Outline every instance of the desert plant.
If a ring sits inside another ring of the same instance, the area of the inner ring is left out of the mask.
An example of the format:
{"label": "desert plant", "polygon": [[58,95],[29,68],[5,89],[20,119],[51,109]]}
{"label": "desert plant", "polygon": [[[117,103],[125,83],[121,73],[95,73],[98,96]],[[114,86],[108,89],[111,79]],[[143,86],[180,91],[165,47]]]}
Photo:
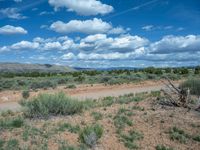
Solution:
{"label": "desert plant", "polygon": [[114,118],[114,124],[116,128],[120,130],[124,128],[126,125],[131,126],[133,125],[133,123],[126,115],[122,114],[117,114]]}
{"label": "desert plant", "polygon": [[137,140],[143,139],[143,135],[140,133],[133,130],[131,130],[127,133],[129,134],[120,133],[120,140],[124,143],[125,147],[126,147],[130,149],[138,149],[138,145],[134,142]]}
{"label": "desert plant", "polygon": [[67,129],[69,132],[74,133],[78,133],[80,131],[80,127],[78,125],[74,126],[68,123],[61,123],[63,124],[59,124],[59,126],[58,130],[61,131],[65,131]]}
{"label": "desert plant", "polygon": [[0,120],[0,129],[6,129],[19,128],[23,126],[24,124],[24,118],[23,118],[20,116],[16,117],[12,118],[14,117],[11,118],[4,118]]}
{"label": "desert plant", "polygon": [[3,150],[3,145],[4,147],[5,141],[3,139],[0,139],[0,150]]}
{"label": "desert plant", "polygon": [[171,128],[169,134],[170,132],[170,139],[179,141],[181,143],[186,143],[186,141],[189,136],[182,130],[176,127],[172,127],[174,128]]}
{"label": "desert plant", "polygon": [[34,82],[32,82],[30,86],[30,89],[36,90],[37,89],[41,89],[44,88],[42,89],[52,88],[56,88],[57,85],[54,81],[48,80],[44,81]]}
{"label": "desert plant", "polygon": [[30,95],[29,90],[25,90],[23,91],[22,92],[22,97],[25,99],[29,98]]}
{"label": "desert plant", "polygon": [[193,137],[193,140],[200,142],[200,135]]}
{"label": "desert plant", "polygon": [[72,84],[69,85],[68,84],[66,88],[75,89],[76,87],[76,85]]}
{"label": "desert plant", "polygon": [[64,93],[60,92],[61,93],[53,94],[41,94],[34,98],[33,98],[30,100],[23,102],[24,107],[26,108],[24,111],[25,116],[31,118],[43,118],[48,117],[52,115],[54,116],[57,115],[73,115],[73,114],[82,112],[84,106],[84,102],[81,102],[77,100],[67,96]]}
{"label": "desert plant", "polygon": [[97,112],[92,112],[91,114],[95,120],[96,121],[100,120],[104,117],[103,116],[101,113]]}
{"label": "desert plant", "polygon": [[135,96],[131,94],[125,94],[127,95],[120,96],[116,99],[116,103],[123,104],[127,104],[133,102],[138,102],[144,99],[143,98],[142,96]]}
{"label": "desert plant", "polygon": [[101,125],[97,124],[89,126],[87,126],[80,132],[79,137],[81,141],[82,142],[91,147],[94,147],[103,134],[103,127]]}
{"label": "desert plant", "polygon": [[163,145],[157,145],[156,148],[156,150],[175,150],[173,148],[169,147],[169,148]]}
{"label": "desert plant", "polygon": [[181,88],[185,88],[185,89],[189,88],[191,93],[192,94],[200,96],[200,79],[196,78],[197,79],[190,79],[184,82],[180,85]]}
{"label": "desert plant", "polygon": [[7,143],[6,147],[4,148],[7,150],[13,150],[20,149],[19,146],[19,141],[16,139],[10,139]]}
{"label": "desert plant", "polygon": [[114,102],[114,97],[109,96],[102,99],[102,106],[106,107],[107,106],[111,106],[115,101]]}

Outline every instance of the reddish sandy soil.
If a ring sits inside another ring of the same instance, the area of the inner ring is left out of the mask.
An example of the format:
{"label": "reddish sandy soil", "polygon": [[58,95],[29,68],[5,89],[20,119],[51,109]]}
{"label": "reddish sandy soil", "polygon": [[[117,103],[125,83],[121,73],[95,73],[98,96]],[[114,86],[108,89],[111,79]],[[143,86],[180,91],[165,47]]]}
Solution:
{"label": "reddish sandy soil", "polygon": [[[159,90],[164,87],[163,83],[160,81],[144,81],[144,82],[128,84],[114,85],[108,85],[106,86],[102,84],[86,85],[78,85],[76,89],[67,89],[63,86],[60,86],[55,89],[51,89],[45,90],[41,89],[37,91],[34,91],[30,92],[30,97],[36,96],[40,93],[54,93],[61,92],[61,91],[73,97],[77,98],[81,100],[88,99],[97,99],[108,96],[118,96],[126,94],[133,93],[147,92]],[[4,92],[0,92],[0,111],[9,110],[7,109],[16,110],[20,109],[20,105],[18,103],[22,98],[21,91],[2,91]],[[177,80],[176,84],[180,83]]]}
{"label": "reddish sandy soil", "polygon": [[[200,113],[195,111],[189,111],[184,108],[162,106],[158,104],[156,98],[150,97],[140,102],[134,102],[127,104],[114,104],[108,107],[102,107],[88,110],[83,113],[79,115],[58,117],[54,117],[47,120],[27,120],[31,126],[40,128],[42,130],[46,133],[53,131],[57,128],[59,123],[69,123],[73,125],[80,125],[82,129],[84,126],[93,124],[98,123],[102,125],[104,129],[103,135],[93,150],[129,150],[125,146],[123,142],[119,140],[119,136],[116,132],[116,128],[114,124],[114,118],[121,107],[122,108],[128,109],[134,114],[128,118],[133,121],[133,126],[126,126],[124,130],[126,132],[133,130],[142,133],[144,139],[136,140],[135,142],[141,150],[155,150],[155,147],[160,144],[164,145],[167,147],[171,147],[175,150],[199,150],[200,146],[200,142],[195,141],[191,138],[186,139],[186,143],[180,143],[179,141],[170,139],[170,135],[169,132],[170,128],[175,127],[175,126],[182,130],[186,133],[193,137],[199,135],[200,135]],[[80,142],[78,134],[72,133],[66,130],[65,131],[56,133],[49,137],[48,142],[48,146],[50,150],[58,150],[58,143],[55,141],[63,140],[67,141],[70,145],[77,146],[81,143]],[[41,145],[43,140],[39,139],[42,137],[36,137],[35,145],[30,143],[32,139],[26,143],[22,139],[22,134],[24,129],[16,129],[12,131],[7,130],[2,132],[1,137],[6,140],[10,138],[21,139],[21,145],[30,144],[32,149],[37,149],[37,145]],[[98,112],[104,115],[102,119],[97,121],[93,118],[91,114],[93,112]],[[142,110],[132,109],[133,106],[138,106],[145,109]],[[44,124],[49,125],[44,128]]]}
{"label": "reddish sandy soil", "polygon": [[[76,97],[80,99],[97,99],[102,97],[111,96],[117,96],[126,94],[131,93],[147,92],[155,90],[159,90],[164,87],[162,82],[160,81],[146,81],[142,82],[129,84],[113,85],[108,85],[106,86],[102,84],[85,85],[78,85],[77,88],[73,89],[69,89],[64,87],[65,86],[60,86],[55,89],[46,89],[48,90],[39,89],[36,91],[31,91],[30,94],[31,97],[38,95],[40,93],[56,93],[61,91],[73,97]],[[22,99],[21,91],[4,91],[0,92],[0,103],[17,102]],[[176,84],[179,83],[177,80]]]}

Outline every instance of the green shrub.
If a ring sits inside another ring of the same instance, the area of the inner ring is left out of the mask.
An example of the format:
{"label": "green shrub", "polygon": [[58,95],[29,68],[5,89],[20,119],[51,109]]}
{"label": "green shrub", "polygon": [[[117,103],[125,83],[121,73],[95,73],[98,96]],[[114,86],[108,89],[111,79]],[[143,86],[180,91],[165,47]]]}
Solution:
{"label": "green shrub", "polygon": [[170,132],[170,139],[179,141],[181,143],[186,143],[186,141],[189,136],[182,130],[176,127],[172,127],[174,128],[171,128],[169,134]]}
{"label": "green shrub", "polygon": [[193,137],[193,140],[200,142],[200,135]]}
{"label": "green shrub", "polygon": [[170,148],[167,147],[163,145],[157,145],[156,148],[156,150],[174,150],[174,149],[170,147]]}
{"label": "green shrub", "polygon": [[109,96],[104,98],[103,97],[102,104],[103,107],[111,106],[115,101],[114,102],[114,97]]}
{"label": "green shrub", "polygon": [[55,82],[49,80],[45,81],[35,82],[31,83],[30,88],[31,89],[35,90],[37,89],[41,89],[44,88],[42,89],[52,88],[56,88],[57,84]]}
{"label": "green shrub", "polygon": [[28,90],[24,90],[23,92],[22,90],[22,97],[26,99],[29,98],[30,94]]}
{"label": "green shrub", "polygon": [[9,150],[15,150],[20,149],[19,146],[19,141],[16,139],[10,139],[7,143],[6,148],[4,149]]}
{"label": "green shrub", "polygon": [[4,118],[0,120],[0,129],[6,129],[15,128],[19,128],[23,126],[24,124],[24,118],[20,117],[15,117],[17,118]]}
{"label": "green shrub", "polygon": [[80,127],[78,125],[74,126],[68,123],[62,123],[64,124],[59,124],[59,129],[57,130],[61,131],[65,131],[66,128],[69,132],[74,133],[78,133],[80,131]]}
{"label": "green shrub", "polygon": [[119,115],[117,114],[114,118],[114,123],[115,127],[119,129],[123,129],[126,125],[131,126],[133,125],[133,122],[126,116],[122,114],[121,116],[121,114]]}
{"label": "green shrub", "polygon": [[125,147],[129,148],[130,149],[138,149],[138,147],[136,143],[134,142],[137,140],[143,139],[143,135],[140,133],[133,130],[132,130],[127,134],[122,134],[121,132],[120,136],[120,140],[124,143]]}
{"label": "green shrub", "polygon": [[91,114],[96,121],[100,120],[104,117],[103,116],[101,113],[97,112],[92,112]]}
{"label": "green shrub", "polygon": [[5,141],[3,139],[0,139],[0,150],[3,150],[3,145],[4,147]]}
{"label": "green shrub", "polygon": [[200,79],[190,79],[184,82],[180,85],[181,88],[185,88],[185,89],[189,88],[191,93],[192,94],[200,96]]}
{"label": "green shrub", "polygon": [[103,127],[101,125],[97,124],[94,125],[88,126],[87,126],[80,132],[79,137],[81,141],[82,142],[91,147],[93,147],[95,144],[96,146],[96,144],[103,134]]}
{"label": "green shrub", "polygon": [[159,91],[151,91],[151,96],[156,97],[160,97],[161,92]]}
{"label": "green shrub", "polygon": [[33,118],[44,118],[48,117],[52,115],[54,116],[59,115],[73,115],[73,114],[82,112],[82,111],[84,107],[84,103],[72,98],[65,95],[64,93],[60,92],[61,93],[53,94],[41,94],[34,98],[30,100],[23,102],[26,109],[25,109],[24,113],[26,117]]}
{"label": "green shrub", "polygon": [[0,115],[4,117],[14,116],[16,114],[14,112],[10,110],[8,110],[1,112]]}
{"label": "green shrub", "polygon": [[70,85],[69,85],[65,88],[75,89],[76,87],[76,85],[72,84]]}
{"label": "green shrub", "polygon": [[68,144],[68,143],[64,141],[65,142],[61,142],[61,144],[59,146],[58,150],[87,150],[87,147],[86,146],[82,144],[78,147],[73,146]]}

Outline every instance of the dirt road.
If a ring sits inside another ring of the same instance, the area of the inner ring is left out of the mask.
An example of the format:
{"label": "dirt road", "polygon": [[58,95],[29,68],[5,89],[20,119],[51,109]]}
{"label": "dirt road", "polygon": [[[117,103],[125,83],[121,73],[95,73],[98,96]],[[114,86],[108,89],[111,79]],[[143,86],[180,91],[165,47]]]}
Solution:
{"label": "dirt road", "polygon": [[[73,97],[77,98],[81,100],[90,99],[97,99],[102,98],[108,96],[118,96],[126,94],[133,93],[149,92],[159,90],[165,87],[163,85],[161,82],[157,81],[151,82],[153,81],[146,81],[144,82],[132,84],[126,84],[110,86],[105,86],[101,84],[91,85],[81,85],[79,86],[75,89],[66,89],[63,87],[58,87],[57,89],[45,90],[41,90],[37,92],[31,92],[31,97],[38,95],[40,93],[55,93],[61,91]],[[0,93],[0,112],[7,110],[17,111],[21,108],[18,102],[22,97],[21,96],[21,92],[19,91],[5,91]],[[179,82],[175,83],[178,84],[178,83]]]}

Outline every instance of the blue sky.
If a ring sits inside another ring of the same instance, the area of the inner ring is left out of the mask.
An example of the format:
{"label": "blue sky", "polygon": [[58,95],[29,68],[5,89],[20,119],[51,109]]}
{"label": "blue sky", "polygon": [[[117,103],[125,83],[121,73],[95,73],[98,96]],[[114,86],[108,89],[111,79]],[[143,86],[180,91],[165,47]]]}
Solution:
{"label": "blue sky", "polygon": [[0,62],[42,63],[67,65],[75,67],[97,67],[101,68],[112,67],[142,67],[153,66],[157,67],[176,66],[194,66],[200,64],[200,0],[105,0],[39,0],[35,1],[29,0],[0,0]]}

